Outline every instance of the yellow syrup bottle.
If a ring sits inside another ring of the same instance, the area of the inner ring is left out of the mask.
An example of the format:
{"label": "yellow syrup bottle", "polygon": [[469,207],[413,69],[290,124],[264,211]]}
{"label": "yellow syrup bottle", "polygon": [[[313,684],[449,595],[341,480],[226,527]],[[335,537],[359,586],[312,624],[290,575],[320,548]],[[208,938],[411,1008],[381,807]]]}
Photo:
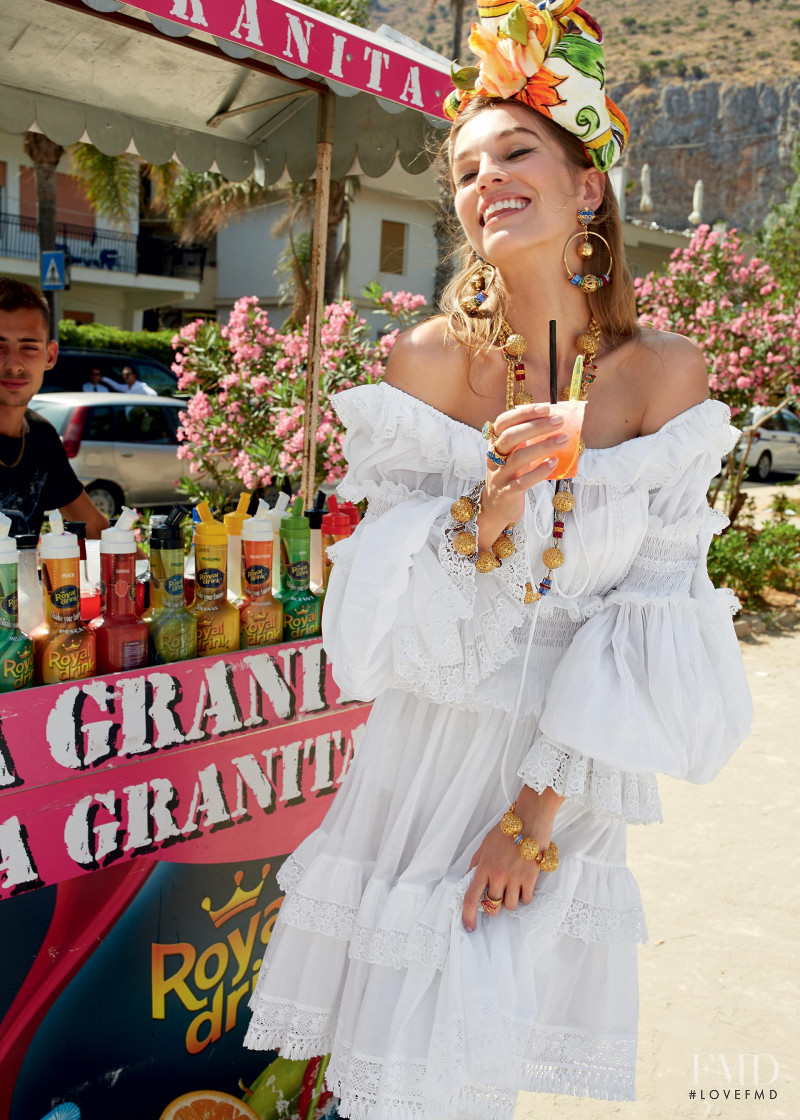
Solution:
{"label": "yellow syrup bottle", "polygon": [[190,609],[197,619],[197,657],[239,650],[239,610],[227,599],[227,575],[228,535],[224,525],[213,518],[209,505],[205,500],[196,506],[200,519],[195,531],[195,597]]}

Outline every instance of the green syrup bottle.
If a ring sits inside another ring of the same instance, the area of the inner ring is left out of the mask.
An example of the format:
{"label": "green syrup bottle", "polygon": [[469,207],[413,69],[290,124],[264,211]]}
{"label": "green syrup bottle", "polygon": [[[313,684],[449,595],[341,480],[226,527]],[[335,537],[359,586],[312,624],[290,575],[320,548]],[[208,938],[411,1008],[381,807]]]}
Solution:
{"label": "green syrup bottle", "polygon": [[12,522],[4,515],[0,513],[0,692],[13,692],[32,685],[34,677],[33,646],[30,638],[20,631],[18,625],[18,601],[17,590],[18,568],[18,553],[15,540],[7,536]]}
{"label": "green syrup bottle", "polygon": [[289,515],[280,520],[280,539],[282,578],[280,593],[276,596],[283,605],[283,641],[307,639],[320,634],[322,600],[310,590],[310,531],[308,519],[304,515],[302,497],[298,496],[294,502]]}

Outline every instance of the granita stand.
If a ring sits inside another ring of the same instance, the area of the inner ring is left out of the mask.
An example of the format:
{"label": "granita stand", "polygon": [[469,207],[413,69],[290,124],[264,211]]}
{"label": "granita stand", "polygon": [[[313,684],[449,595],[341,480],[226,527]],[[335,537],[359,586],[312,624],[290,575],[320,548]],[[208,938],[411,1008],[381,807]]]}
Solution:
{"label": "granita stand", "polygon": [[322,819],[352,760],[371,705],[342,699],[318,638],[30,690],[1,700],[0,729],[0,944],[6,966],[0,988],[0,1116],[40,1120],[58,1099],[77,1102],[84,1116],[154,1117],[181,1092],[207,1088],[237,1093],[239,1080],[249,1085],[268,1061],[241,1046],[250,991],[281,900],[274,876],[283,859]]}

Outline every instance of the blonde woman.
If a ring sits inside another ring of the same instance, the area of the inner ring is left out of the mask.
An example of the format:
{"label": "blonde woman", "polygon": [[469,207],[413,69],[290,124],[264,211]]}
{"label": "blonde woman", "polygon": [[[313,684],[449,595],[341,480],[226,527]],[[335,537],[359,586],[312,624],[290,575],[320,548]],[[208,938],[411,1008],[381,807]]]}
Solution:
{"label": "blonde woman", "polygon": [[[246,1044],[298,1058],[331,1052],[326,1082],[353,1120],[512,1120],[518,1089],[633,1101],[638,1017],[637,944],[648,936],[639,890],[626,861],[626,825],[662,821],[656,773],[703,783],[714,777],[748,733],[753,712],[733,625],[734,595],[713,589],[705,568],[708,543],[726,522],[706,504],[707,485],[737,438],[726,405],[709,399],[703,355],[686,338],[637,326],[616,203],[606,174],[628,140],[625,117],[603,93],[599,28],[569,2],[542,8],[485,3],[471,37],[481,67],[459,74],[446,152],[463,236],[463,265],[443,297],[442,314],[399,336],[382,383],[340,392],[333,402],[347,429],[344,498],[368,501],[368,512],[352,538],[335,545],[322,637],[344,693],[375,702],[354,762],[322,825],[300,845],[279,874],[286,897],[259,977]],[[583,355],[584,449],[566,478],[556,478],[570,438],[550,401],[549,323],[557,330],[557,396],[568,390],[577,354]]]}

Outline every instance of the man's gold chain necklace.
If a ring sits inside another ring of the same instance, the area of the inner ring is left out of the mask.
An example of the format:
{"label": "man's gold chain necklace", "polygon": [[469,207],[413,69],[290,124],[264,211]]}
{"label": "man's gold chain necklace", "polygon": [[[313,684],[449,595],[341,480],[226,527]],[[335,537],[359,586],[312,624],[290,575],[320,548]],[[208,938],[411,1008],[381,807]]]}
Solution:
{"label": "man's gold chain necklace", "polygon": [[23,430],[21,446],[19,453],[13,463],[7,463],[0,458],[0,467],[12,469],[18,466],[21,460],[25,450],[26,432]]}

